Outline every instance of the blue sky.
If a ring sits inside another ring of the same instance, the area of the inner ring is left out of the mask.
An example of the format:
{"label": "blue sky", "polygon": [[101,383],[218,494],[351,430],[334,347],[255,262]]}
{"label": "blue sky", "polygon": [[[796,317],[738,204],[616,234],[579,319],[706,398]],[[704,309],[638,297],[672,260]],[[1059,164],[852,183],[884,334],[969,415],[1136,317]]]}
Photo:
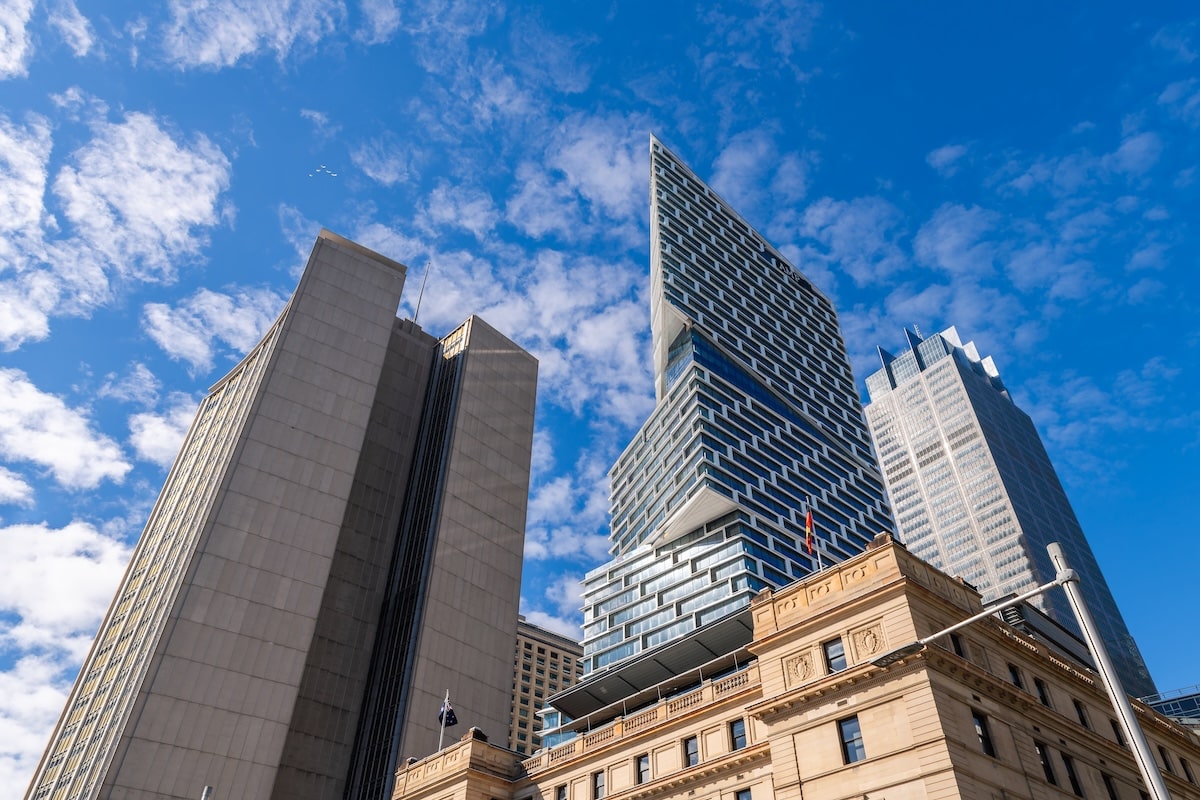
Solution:
{"label": "blue sky", "polygon": [[412,267],[403,312],[410,313],[421,274],[432,268],[419,321],[437,335],[476,312],[540,357],[541,381],[522,608],[531,619],[568,631],[578,620],[575,580],[606,555],[607,467],[652,406],[648,335],[648,135],[653,130],[834,299],[861,386],[876,346],[899,349],[904,325],[932,332],[952,324],[994,358],[1017,401],[1036,421],[1116,597],[1161,690],[1200,683],[1194,595],[1186,581],[1200,559],[1194,502],[1200,440],[1197,192],[1200,185],[1200,22],[1188,4],[880,2],[512,3],[447,0],[173,0],[154,4],[0,0],[0,789],[23,790],[199,398],[276,316],[321,225],[353,238]]}

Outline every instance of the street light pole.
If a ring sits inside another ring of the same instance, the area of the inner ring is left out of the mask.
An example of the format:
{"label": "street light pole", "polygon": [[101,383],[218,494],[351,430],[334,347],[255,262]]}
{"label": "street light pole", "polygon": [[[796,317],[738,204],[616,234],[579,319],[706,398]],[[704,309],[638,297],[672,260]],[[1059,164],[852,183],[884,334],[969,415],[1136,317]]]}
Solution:
{"label": "street light pole", "polygon": [[1155,800],[1170,800],[1170,796],[1143,732],[1138,722],[1133,708],[1124,690],[1081,592],[1078,575],[1070,566],[1060,545],[1056,542],[1049,544],[1047,549],[1057,571],[1056,580],[1060,580],[1096,665],[1102,683],[1117,713],[1120,726],[1130,744],[1135,760],[1145,782],[1149,795]]}

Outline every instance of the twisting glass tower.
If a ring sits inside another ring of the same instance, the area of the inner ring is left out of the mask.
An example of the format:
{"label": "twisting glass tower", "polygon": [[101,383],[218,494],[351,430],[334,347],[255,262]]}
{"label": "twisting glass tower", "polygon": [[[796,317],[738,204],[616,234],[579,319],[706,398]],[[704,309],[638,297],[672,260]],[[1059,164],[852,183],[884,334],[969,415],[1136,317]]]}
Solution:
{"label": "twisting glass tower", "polygon": [[[1139,651],[1126,626],[1031,419],[1013,403],[991,357],[981,358],[973,342],[962,343],[954,327],[943,332],[926,338],[906,331],[909,349],[898,356],[879,350],[883,368],[866,378],[870,399],[866,414],[885,475],[900,534],[914,553],[950,574],[960,575],[983,592],[985,601],[1029,590],[1054,578],[1055,570],[1045,546],[1057,540],[1081,578],[1080,585],[1127,691],[1142,697],[1157,691]],[[1048,592],[1032,601],[1059,623],[1079,635],[1078,625],[1063,592]]]}
{"label": "twisting glass tower", "polygon": [[[891,529],[891,521],[833,306],[825,296],[655,138],[651,140],[651,320],[657,406],[611,470],[612,560],[585,578],[585,669],[595,671],[744,608],[760,588],[785,584],[814,570],[821,559],[840,560],[860,551],[878,531]],[[810,555],[805,540],[805,514],[811,507],[816,521],[816,548]]]}

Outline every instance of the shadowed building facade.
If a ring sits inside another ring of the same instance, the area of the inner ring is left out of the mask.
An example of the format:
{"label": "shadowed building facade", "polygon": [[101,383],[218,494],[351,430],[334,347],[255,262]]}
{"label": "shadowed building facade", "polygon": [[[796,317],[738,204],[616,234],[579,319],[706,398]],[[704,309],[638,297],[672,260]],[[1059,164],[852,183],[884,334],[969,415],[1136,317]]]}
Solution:
{"label": "shadowed building facade", "polygon": [[[880,349],[882,368],[866,378],[870,399],[866,413],[896,517],[898,533],[916,554],[951,574],[958,575],[979,588],[987,602],[1052,581],[1056,572],[1045,547],[1057,540],[1082,579],[1080,585],[1126,691],[1141,698],[1157,691],[1139,650],[1124,621],[1031,418],[1014,404],[991,357],[981,358],[973,342],[963,344],[954,328],[926,337],[906,331],[909,348],[897,357]],[[1077,636],[1081,633],[1063,592],[1051,592],[1030,601]]]}
{"label": "shadowed building facade", "polygon": [[214,798],[377,798],[387,796],[398,761],[435,750],[442,694],[450,689],[461,721],[501,734],[509,725],[512,644],[516,630],[536,383],[536,360],[474,316],[441,341],[396,315],[406,268],[324,230],[284,311],[259,344],[205,397],[156,504],[30,786],[27,798],[198,798],[211,785]]}

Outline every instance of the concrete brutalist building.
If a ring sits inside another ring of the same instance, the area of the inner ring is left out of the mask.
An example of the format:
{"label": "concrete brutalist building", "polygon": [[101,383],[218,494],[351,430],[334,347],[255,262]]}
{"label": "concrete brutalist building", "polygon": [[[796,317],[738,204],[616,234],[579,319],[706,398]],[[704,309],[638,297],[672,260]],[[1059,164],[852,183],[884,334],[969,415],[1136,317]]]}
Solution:
{"label": "concrete brutalist building", "polygon": [[397,764],[437,749],[439,704],[448,688],[461,722],[497,733],[507,730],[529,477],[537,365],[534,358],[475,316],[440,341],[396,314],[406,267],[323,230],[293,297],[261,342],[204,398],[30,786],[26,798],[198,798],[211,786],[213,798],[379,798],[389,796]]}

